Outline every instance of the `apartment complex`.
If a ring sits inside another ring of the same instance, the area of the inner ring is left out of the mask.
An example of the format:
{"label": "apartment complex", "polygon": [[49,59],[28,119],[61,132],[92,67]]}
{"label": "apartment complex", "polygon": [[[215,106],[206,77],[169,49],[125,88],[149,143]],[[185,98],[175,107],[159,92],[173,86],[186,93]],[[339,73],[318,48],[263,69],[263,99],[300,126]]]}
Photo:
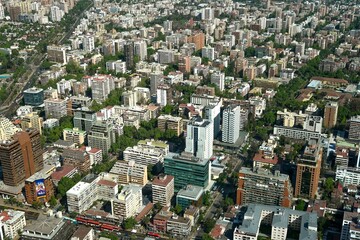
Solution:
{"label": "apartment complex", "polygon": [[4,117],[0,117],[0,141],[5,140],[7,140],[11,138],[15,133],[21,131],[21,129],[16,127],[9,119]]}
{"label": "apartment complex", "polygon": [[170,153],[165,157],[164,166],[164,170],[165,174],[174,176],[175,180],[175,190],[176,192],[190,184],[190,185],[194,185],[199,186],[205,188],[208,186],[211,176],[211,166],[208,159],[200,159],[193,156],[184,152],[179,155],[175,153]]}
{"label": "apartment complex", "polygon": [[340,240],[353,240],[360,239],[360,225],[359,227],[360,221],[360,216],[358,212],[346,212],[345,210],[343,217],[342,225],[341,236]]}
{"label": "apartment complex", "polygon": [[50,118],[54,118],[59,119],[62,117],[67,115],[67,101],[64,99],[58,99],[60,98],[55,99],[49,98],[51,99],[47,99],[44,101],[45,107],[45,115],[46,119]]}
{"label": "apartment complex", "polygon": [[84,107],[79,109],[74,110],[74,117],[73,119],[74,127],[80,130],[88,132],[90,131],[92,126],[96,121],[96,113],[92,111],[87,108]]}
{"label": "apartment complex", "polygon": [[213,123],[208,120],[205,120],[200,117],[194,117],[187,123],[186,140],[186,146],[185,151],[192,154],[196,157],[202,159],[209,159],[212,157],[213,153]]}
{"label": "apartment complex", "polygon": [[63,128],[63,138],[65,141],[69,141],[78,145],[82,145],[85,141],[86,135],[86,131],[79,130],[78,128],[72,128],[74,129],[69,128],[65,128],[64,130]]}
{"label": "apartment complex", "polygon": [[58,46],[52,45],[51,46],[47,46],[47,54],[48,60],[52,62],[56,62],[61,64],[65,64],[67,63],[66,52],[66,48],[62,46]]}
{"label": "apartment complex", "polygon": [[83,81],[88,85],[86,86],[91,87],[92,99],[99,103],[104,102],[107,98],[110,92],[114,89],[115,89],[114,81],[114,77],[110,75],[97,74],[93,76],[87,76],[83,78]]}
{"label": "apartment complex", "polygon": [[292,229],[300,232],[298,240],[317,239],[317,214],[275,206],[271,206],[256,204],[249,204],[245,213],[244,214],[244,219],[241,225],[234,229],[233,240],[256,240],[259,234],[259,230],[261,225],[271,226],[271,239],[282,240],[287,239],[287,235]]}
{"label": "apartment complex", "polygon": [[171,200],[174,195],[174,177],[170,175],[161,174],[152,180],[152,201],[155,205],[155,203],[160,203],[162,207],[163,206],[170,207],[171,205]]}
{"label": "apartment complex", "polygon": [[330,102],[326,104],[324,112],[324,127],[327,128],[331,128],[335,127],[337,121],[338,107],[338,103],[336,102]]}
{"label": "apartment complex", "polygon": [[360,140],[360,115],[356,116],[353,116],[349,121],[350,126],[349,127],[349,139],[356,140]]}
{"label": "apartment complex", "polygon": [[154,165],[161,164],[163,163],[164,159],[164,157],[168,154],[169,150],[169,145],[164,142],[160,141],[148,141],[144,140],[146,141],[140,141],[137,146],[132,147],[128,147],[124,150],[123,154],[125,162],[126,161],[134,161],[138,164],[144,165],[147,166],[150,164]]}
{"label": "apartment complex", "polygon": [[147,166],[145,165],[138,164],[133,161],[117,161],[113,167],[109,172],[117,177],[117,182],[120,184],[126,184],[131,183],[138,184],[142,186],[143,186],[147,183],[148,179],[147,174]]}
{"label": "apartment complex", "polygon": [[342,166],[338,166],[336,170],[336,175],[335,179],[341,182],[344,186],[353,185],[360,185],[360,168],[358,167],[352,167]]}
{"label": "apartment complex", "polygon": [[163,131],[168,130],[172,130],[176,132],[177,136],[180,136],[183,132],[183,119],[180,117],[174,117],[170,115],[162,115],[158,117],[158,128]]}
{"label": "apartment complex", "polygon": [[18,237],[18,233],[22,231],[25,225],[26,225],[25,212],[21,211],[9,210],[5,210],[0,213],[1,230],[2,229],[0,232],[0,239],[15,239]]}
{"label": "apartment complex", "polygon": [[34,128],[38,130],[41,136],[42,132],[42,124],[43,120],[36,112],[32,112],[30,113],[25,115],[21,120],[21,126],[23,130],[26,130],[28,128]]}
{"label": "apartment complex", "polygon": [[322,157],[322,149],[320,145],[317,140],[310,140],[304,150],[304,151],[300,157],[298,157],[296,165],[297,166],[295,191],[294,192],[295,197],[302,196],[309,198],[314,199],[317,191],[320,176],[320,172]]}
{"label": "apartment complex", "polygon": [[78,171],[82,173],[86,173],[90,171],[90,165],[91,167],[89,154],[87,153],[85,149],[74,149],[68,148],[64,150],[62,154],[63,161],[63,165],[67,166],[71,166],[76,167]]}
{"label": "apartment complex", "polygon": [[234,143],[238,140],[240,131],[240,106],[228,106],[223,110],[222,127],[222,142],[230,143]]}
{"label": "apartment complex", "polygon": [[108,153],[109,150],[111,146],[115,141],[115,134],[113,130],[113,126],[111,122],[103,121],[96,121],[92,126],[90,131],[88,135],[88,145],[94,148],[102,149],[103,153]]}
{"label": "apartment complex", "polygon": [[42,89],[33,87],[33,88],[26,89],[23,93],[24,97],[24,101],[25,105],[36,106],[42,105],[44,102],[44,90]]}
{"label": "apartment complex", "polygon": [[276,205],[284,207],[291,207],[292,199],[292,189],[290,179],[288,175],[282,174],[278,171],[272,172],[268,170],[259,168],[260,169],[254,169],[254,171],[249,168],[242,167],[239,173],[237,194],[236,203],[238,205],[243,205],[253,203],[268,205]]}
{"label": "apartment complex", "polygon": [[138,185],[132,184],[128,184],[130,185],[125,185],[121,191],[116,197],[116,198],[111,200],[111,204],[112,214],[113,215],[119,218],[125,219],[131,217],[135,217],[136,214],[139,213],[142,205],[142,187]]}
{"label": "apartment complex", "polygon": [[26,131],[22,131],[15,134],[9,139],[0,142],[0,158],[1,164],[3,171],[3,180],[6,185],[15,186],[24,183],[25,179],[28,178],[43,168],[43,159],[40,136],[38,130],[34,129],[27,129]]}

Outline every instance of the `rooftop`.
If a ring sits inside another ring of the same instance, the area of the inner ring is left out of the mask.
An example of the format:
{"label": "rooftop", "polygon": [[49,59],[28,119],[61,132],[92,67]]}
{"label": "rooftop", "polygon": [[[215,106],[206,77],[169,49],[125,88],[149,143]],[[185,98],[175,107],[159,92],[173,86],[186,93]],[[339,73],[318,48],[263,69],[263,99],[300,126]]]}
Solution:
{"label": "rooftop", "polygon": [[177,197],[189,199],[197,201],[203,194],[204,193],[204,189],[201,187],[193,185],[186,185],[188,186],[184,189],[182,189],[178,192]]}
{"label": "rooftop", "polygon": [[152,183],[153,185],[157,185],[166,187],[172,180],[173,182],[174,177],[170,175],[161,174],[155,178],[154,179]]}
{"label": "rooftop", "polygon": [[56,171],[51,174],[51,178],[54,180],[59,180],[57,181],[61,180],[61,178],[66,176],[68,174],[73,171],[75,171],[75,167],[67,165],[64,165],[64,166],[57,168]]}

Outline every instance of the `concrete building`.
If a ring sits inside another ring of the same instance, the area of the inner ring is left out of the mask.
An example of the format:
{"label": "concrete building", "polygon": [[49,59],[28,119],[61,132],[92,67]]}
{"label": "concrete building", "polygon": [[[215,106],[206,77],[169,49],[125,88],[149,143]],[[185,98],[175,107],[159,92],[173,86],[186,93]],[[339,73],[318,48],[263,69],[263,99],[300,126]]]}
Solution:
{"label": "concrete building", "polygon": [[92,95],[92,99],[100,103],[104,102],[107,98],[111,91],[115,89],[114,81],[114,77],[110,75],[97,75],[90,77],[90,79],[91,83],[89,87],[91,87]]}
{"label": "concrete building", "polygon": [[242,167],[239,173],[237,193],[236,204],[239,205],[245,205],[250,203],[254,203],[268,205],[276,205],[284,207],[291,207],[292,201],[292,189],[290,179],[288,175],[282,174],[278,171],[272,172],[268,170],[260,168],[253,171],[249,168]]}
{"label": "concrete building", "polygon": [[49,45],[51,46],[47,46],[47,57],[50,62],[54,62],[62,64],[67,64],[66,52],[66,48],[62,46]]}
{"label": "concrete building", "polygon": [[126,62],[124,62],[121,60],[118,60],[114,61],[110,61],[106,62],[106,70],[109,71],[114,71],[116,74],[121,73],[126,73],[127,70],[126,66]]}
{"label": "concrete building", "polygon": [[172,235],[175,236],[179,237],[181,239],[185,238],[187,236],[191,233],[191,223],[190,219],[182,217],[175,215],[172,216],[172,217],[168,219],[166,224],[167,232]]}
{"label": "concrete building", "polygon": [[222,142],[230,143],[234,143],[238,140],[240,131],[240,106],[228,106],[223,110],[222,127]]}
{"label": "concrete building", "polygon": [[132,184],[128,184],[130,185],[125,185],[121,191],[117,196],[116,198],[111,200],[111,205],[112,215],[113,215],[124,220],[124,219],[132,217],[135,217],[136,214],[140,212],[140,209],[142,205],[142,187],[138,185]]}
{"label": "concrete building", "polygon": [[215,139],[219,134],[220,132],[221,115],[220,113],[221,111],[222,101],[218,101],[220,102],[212,102],[204,108],[204,119],[210,120],[212,122],[213,126],[213,135]]}
{"label": "concrete building", "polygon": [[212,73],[211,76],[211,83],[216,85],[219,89],[221,91],[223,91],[225,88],[225,74],[219,71]]}
{"label": "concrete building", "polygon": [[147,166],[145,165],[137,164],[133,161],[117,161],[113,167],[110,171],[110,173],[114,175],[117,179],[118,184],[127,184],[131,183],[138,184],[142,186],[146,185],[148,181],[147,170]]}
{"label": "concrete building", "polygon": [[331,128],[335,127],[335,126],[337,122],[338,107],[338,103],[336,102],[330,102],[325,106],[324,115],[324,127],[327,128]]}
{"label": "concrete building", "polygon": [[50,166],[49,168],[48,164],[45,168],[26,179],[25,184],[25,194],[26,200],[28,204],[31,204],[35,202],[40,202],[44,203],[49,201],[51,197],[55,195],[55,190],[51,177],[51,175],[54,169],[54,167]]}
{"label": "concrete building", "polygon": [[45,105],[45,115],[46,119],[50,118],[54,118],[59,119],[62,117],[67,115],[67,101],[64,99],[47,99],[44,101]]}
{"label": "concrete building", "polygon": [[66,141],[70,141],[80,146],[81,145],[85,142],[86,134],[86,132],[78,129],[79,128],[72,128],[74,129],[66,128],[64,129],[63,130],[63,139]]}
{"label": "concrete building", "polygon": [[11,138],[14,134],[21,131],[21,129],[16,127],[9,119],[4,117],[0,117],[0,141],[7,140]]}
{"label": "concrete building", "polygon": [[205,47],[203,47],[202,50],[202,57],[205,58],[210,59],[208,60],[213,61],[215,58],[215,49],[213,47],[207,46]]}
{"label": "concrete building", "polygon": [[199,186],[205,188],[207,187],[210,181],[211,177],[211,166],[208,159],[200,159],[193,156],[184,152],[180,155],[174,153],[170,153],[165,157],[164,166],[164,170],[165,174],[174,176],[175,180],[175,190],[176,192],[190,184],[190,185],[194,185]]}
{"label": "concrete building", "polygon": [[317,192],[320,175],[320,171],[322,158],[322,149],[320,145],[317,140],[309,140],[308,143],[300,157],[298,157],[296,165],[297,166],[296,177],[295,191],[294,192],[295,197],[303,196],[309,198],[314,199]]}
{"label": "concrete building", "polygon": [[170,175],[160,174],[160,175],[154,178],[152,184],[152,201],[154,204],[159,203],[163,206],[170,207],[171,205],[171,200],[174,195],[174,177]]}
{"label": "concrete building", "polygon": [[288,137],[286,138],[299,139],[305,140],[316,139],[320,139],[321,135],[321,134],[317,132],[309,131],[303,129],[288,127],[278,126],[274,126],[274,130],[273,131],[274,135],[283,136]]}
{"label": "concrete building", "polygon": [[85,108],[82,108],[74,110],[74,117],[73,119],[74,127],[80,130],[88,132],[90,131],[92,126],[96,121],[96,113],[87,108],[83,107]]}
{"label": "concrete building", "polygon": [[142,61],[146,60],[147,58],[147,45],[145,41],[141,40],[142,41],[138,41],[134,42],[134,55],[139,57],[139,60]]}
{"label": "concrete building", "polygon": [[336,175],[335,179],[339,181],[345,185],[343,186],[354,185],[360,185],[360,168],[358,167],[352,167],[342,166],[338,166],[336,170]]}
{"label": "concrete building", "polygon": [[350,126],[349,127],[349,139],[356,140],[360,140],[360,115],[356,116],[353,116],[349,121]]}
{"label": "concrete building", "polygon": [[26,178],[28,178],[43,168],[43,152],[41,146],[40,136],[39,132],[35,129],[27,129],[26,131],[22,131],[15,134],[9,139],[4,141],[0,142],[0,160],[3,172],[3,180],[6,185],[13,186],[17,186],[24,183]]}
{"label": "concrete building", "polygon": [[36,112],[31,112],[23,117],[21,121],[21,126],[23,130],[26,130],[28,128],[34,128],[38,130],[41,136],[42,132],[42,128],[43,120]]}
{"label": "concrete building", "polygon": [[161,49],[157,51],[158,55],[158,62],[161,64],[170,64],[174,62],[175,58],[174,59],[175,52],[173,50],[165,49]]}
{"label": "concrete building", "polygon": [[180,117],[176,117],[169,115],[162,115],[158,117],[158,128],[163,131],[170,130],[171,130],[175,131],[177,136],[180,136],[183,132],[183,119]]}
{"label": "concrete building", "polygon": [[186,145],[185,152],[193,154],[196,158],[205,159],[210,159],[213,154],[213,125],[209,120],[205,120],[200,117],[194,117],[187,123],[186,140]]}
{"label": "concrete building", "polygon": [[44,91],[45,90],[34,87],[27,89],[23,92],[24,100],[25,105],[36,106],[38,106],[44,103]]}
{"label": "concrete building", "polygon": [[12,210],[8,209],[10,210],[5,210],[0,213],[0,220],[1,224],[0,239],[15,239],[19,237],[17,233],[23,230],[23,229],[26,225],[25,212]]}
{"label": "concrete building", "polygon": [[340,240],[353,240],[360,239],[360,229],[359,224],[360,218],[359,213],[355,212],[346,212],[345,210],[343,217],[342,225],[341,236]]}
{"label": "concrete building", "polygon": [[139,164],[147,166],[151,164],[152,165],[158,165],[158,164],[162,165],[164,161],[164,157],[168,154],[169,150],[169,145],[164,142],[160,141],[140,141],[137,146],[132,147],[128,147],[124,150],[123,155],[125,161],[133,161]]}
{"label": "concrete building", "polygon": [[86,173],[90,171],[90,165],[91,167],[89,154],[84,150],[86,149],[75,149],[67,148],[69,149],[64,149],[62,155],[63,161],[63,165],[66,166],[71,166],[77,168],[78,171],[82,173]]}
{"label": "concrete building", "polygon": [[163,82],[163,73],[161,72],[152,72],[154,73],[150,73],[150,94],[153,95],[157,93],[157,89],[159,84]]}
{"label": "concrete building", "polygon": [[100,122],[101,121],[96,121],[92,126],[90,131],[88,135],[88,146],[95,148],[102,149],[103,153],[107,153],[109,150],[111,146],[115,141],[115,134],[113,130],[113,126],[112,123],[104,121]]}
{"label": "concrete building", "polygon": [[172,95],[172,89],[169,85],[165,84],[159,84],[156,91],[156,103],[162,107],[167,106],[165,105],[169,105],[173,102]]}
{"label": "concrete building", "polygon": [[247,207],[242,224],[234,229],[233,240],[256,240],[258,237],[261,224],[262,225],[271,226],[271,239],[282,240],[287,239],[288,232],[292,230],[299,231],[299,240],[317,239],[317,214],[302,211],[294,210],[288,208],[255,204],[249,204]]}
{"label": "concrete building", "polygon": [[72,235],[70,240],[95,240],[95,232],[93,228],[87,226],[81,225],[80,225],[78,229]]}
{"label": "concrete building", "polygon": [[181,206],[183,210],[184,209],[185,209],[192,205],[192,206],[201,207],[203,200],[204,189],[201,187],[193,185],[187,185],[186,188],[180,189],[176,196],[176,204]]}
{"label": "concrete building", "polygon": [[132,41],[128,41],[124,46],[124,52],[126,61],[126,65],[127,69],[132,69],[134,65],[134,43]]}

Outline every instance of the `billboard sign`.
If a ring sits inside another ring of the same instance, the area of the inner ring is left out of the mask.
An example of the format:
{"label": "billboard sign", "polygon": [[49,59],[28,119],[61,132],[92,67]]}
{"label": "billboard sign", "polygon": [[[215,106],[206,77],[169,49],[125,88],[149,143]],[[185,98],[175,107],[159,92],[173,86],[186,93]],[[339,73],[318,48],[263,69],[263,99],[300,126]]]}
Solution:
{"label": "billboard sign", "polygon": [[46,192],[45,187],[44,179],[37,179],[39,180],[35,180],[36,192],[37,197],[42,197],[46,196]]}

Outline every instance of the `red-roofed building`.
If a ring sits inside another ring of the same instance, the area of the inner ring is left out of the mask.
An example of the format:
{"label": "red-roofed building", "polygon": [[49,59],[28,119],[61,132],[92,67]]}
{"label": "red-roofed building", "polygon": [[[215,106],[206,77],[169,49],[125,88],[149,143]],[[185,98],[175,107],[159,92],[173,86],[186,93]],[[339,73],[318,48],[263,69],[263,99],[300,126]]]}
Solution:
{"label": "red-roofed building", "polygon": [[226,229],[222,226],[218,224],[216,224],[210,233],[210,236],[215,239],[220,239],[220,237],[224,234],[225,230]]}
{"label": "red-roofed building", "polygon": [[307,208],[307,212],[313,212],[317,213],[318,217],[323,217],[325,213],[326,203],[326,201],[324,200],[320,200],[316,199],[318,200],[310,200],[310,201]]}
{"label": "red-roofed building", "polygon": [[138,223],[146,216],[150,213],[153,208],[154,204],[150,202],[143,208],[143,209],[135,218],[135,219]]}
{"label": "red-roofed building", "polygon": [[26,224],[25,216],[25,212],[12,210],[5,210],[0,213],[0,215],[1,227],[2,231],[0,231],[0,239],[17,239],[18,237],[18,232],[23,230],[23,229]]}
{"label": "red-roofed building", "polygon": [[109,200],[113,198],[115,198],[118,193],[118,185],[116,182],[108,180],[102,179],[97,182],[98,188],[98,193],[99,199]]}
{"label": "red-roofed building", "polygon": [[51,178],[55,186],[57,186],[59,181],[64,177],[68,177],[70,178],[74,176],[78,171],[76,170],[78,169],[72,166],[68,165],[67,166],[63,166],[56,169],[56,171],[51,174]]}
{"label": "red-roofed building", "polygon": [[174,177],[170,175],[167,175],[161,174],[153,180],[152,187],[152,193],[153,203],[159,203],[162,205],[160,206],[165,206],[169,207],[171,204],[171,200],[174,194]]}
{"label": "red-roofed building", "polygon": [[170,210],[169,212],[169,207],[163,207],[161,211],[154,216],[153,221],[153,226],[155,231],[164,232],[168,231],[167,230],[167,222],[172,216],[173,214]]}
{"label": "red-roofed building", "polygon": [[254,157],[253,158],[253,165],[254,169],[257,168],[261,168],[266,167],[271,168],[279,163],[279,161],[277,155],[274,154],[273,156],[266,155],[263,153],[256,153]]}

